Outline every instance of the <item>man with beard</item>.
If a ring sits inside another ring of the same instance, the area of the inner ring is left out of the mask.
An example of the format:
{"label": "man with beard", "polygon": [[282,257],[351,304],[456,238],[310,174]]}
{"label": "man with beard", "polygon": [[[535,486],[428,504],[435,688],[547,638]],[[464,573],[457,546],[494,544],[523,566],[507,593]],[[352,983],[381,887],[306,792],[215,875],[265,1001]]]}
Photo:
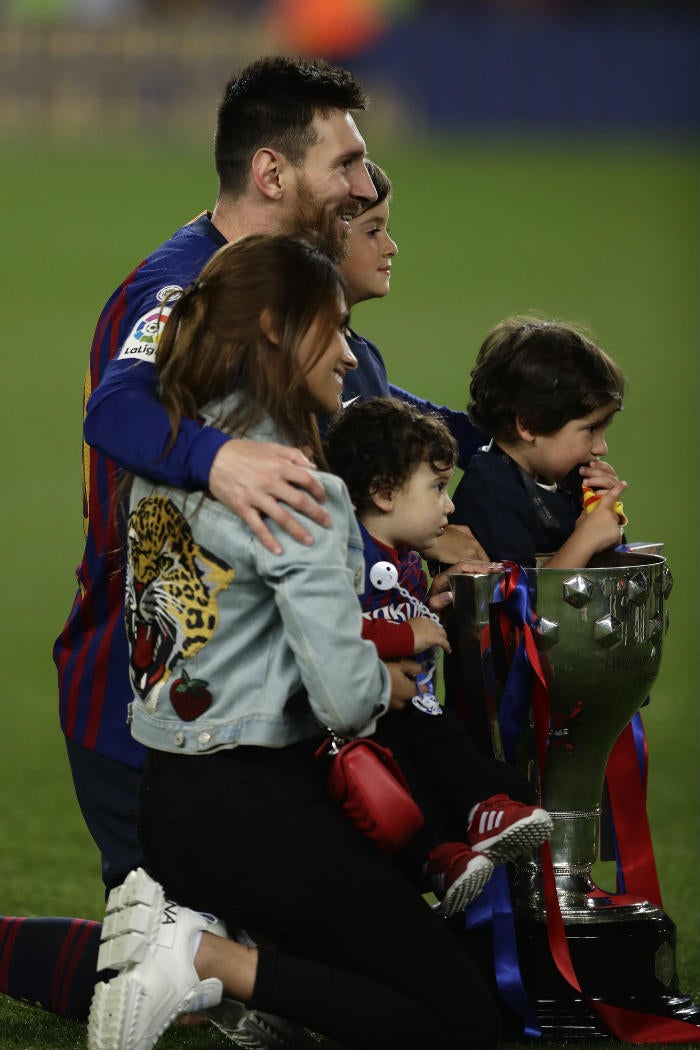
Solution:
{"label": "man with beard", "polygon": [[[108,301],[97,323],[86,381],[84,480],[85,552],[78,570],[78,589],[69,617],[53,649],[59,677],[60,715],[77,796],[85,821],[102,854],[102,873],[107,890],[121,883],[129,871],[144,863],[135,826],[135,808],[145,750],[131,738],[126,709],[132,698],[124,620],[124,542],[117,510],[119,471],[124,470],[196,492],[206,491],[238,514],[273,554],[280,550],[264,520],[275,520],[295,541],[310,542],[311,538],[284,506],[288,505],[319,524],[328,524],[323,491],[303,451],[276,444],[234,440],[214,428],[184,419],[172,444],[169,418],[157,398],[157,374],[153,362],[159,334],[174,299],[197,277],[208,258],[222,245],[254,233],[310,232],[335,262],[343,257],[351,217],[377,195],[364,163],[367,150],[351,113],[367,108],[367,97],[351,73],[323,62],[272,56],[254,62],[229,81],[218,112],[214,154],[220,189],[215,207],[176,231],[125,279]],[[343,391],[343,400],[389,393],[388,385],[367,355],[352,374],[353,392]],[[461,412],[461,423],[470,454],[482,441]],[[454,562],[471,556],[464,545],[453,558],[440,551],[441,560]]]}
{"label": "man with beard", "polygon": [[276,57],[256,61],[229,82],[219,109],[214,152],[220,191],[214,208],[177,230],[123,281],[105,305],[96,326],[85,387],[84,509],[86,540],[73,607],[53,650],[59,679],[60,716],[78,801],[88,827],[101,852],[104,884],[110,890],[143,861],[135,825],[135,806],[145,750],[132,739],[126,713],[131,697],[123,604],[124,582],[122,522],[117,510],[120,469],[209,493],[236,511],[268,546],[273,542],[263,516],[277,520],[298,541],[306,536],[281,501],[321,524],[328,524],[323,490],[303,452],[279,445],[235,440],[210,427],[184,420],[174,445],[169,451],[170,423],[157,398],[157,377],[153,361],[159,334],[175,297],[197,277],[207,259],[224,243],[255,233],[313,230],[330,256],[340,260],[351,217],[359,204],[377,196],[364,164],[365,145],[350,112],[366,108],[366,94],[350,74],[321,62],[305,62]]}

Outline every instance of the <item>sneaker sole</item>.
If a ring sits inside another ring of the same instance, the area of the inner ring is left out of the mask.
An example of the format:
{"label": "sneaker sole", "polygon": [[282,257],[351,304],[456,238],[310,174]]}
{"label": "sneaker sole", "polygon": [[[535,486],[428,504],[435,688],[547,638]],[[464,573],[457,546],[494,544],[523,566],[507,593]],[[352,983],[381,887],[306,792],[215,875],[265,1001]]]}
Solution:
{"label": "sneaker sole", "polygon": [[440,912],[445,918],[449,918],[461,911],[479,895],[490,878],[493,872],[494,866],[491,858],[484,856],[484,858],[477,858],[470,863],[467,869],[449,888],[440,904]]}
{"label": "sneaker sole", "polygon": [[553,829],[552,817],[544,810],[539,809],[507,828],[502,832],[471,846],[473,850],[486,854],[494,864],[502,864],[515,859],[528,850],[539,846],[550,837]]}
{"label": "sneaker sole", "polygon": [[140,991],[140,986],[126,975],[120,975],[107,982],[98,983],[95,988],[89,1012],[87,1040],[88,1050],[141,1050],[145,1046],[154,1046],[157,1036],[149,1043],[134,1043],[131,1032],[126,1029],[125,1020],[128,1016],[132,1021],[138,1018],[138,1005],[133,1004]]}

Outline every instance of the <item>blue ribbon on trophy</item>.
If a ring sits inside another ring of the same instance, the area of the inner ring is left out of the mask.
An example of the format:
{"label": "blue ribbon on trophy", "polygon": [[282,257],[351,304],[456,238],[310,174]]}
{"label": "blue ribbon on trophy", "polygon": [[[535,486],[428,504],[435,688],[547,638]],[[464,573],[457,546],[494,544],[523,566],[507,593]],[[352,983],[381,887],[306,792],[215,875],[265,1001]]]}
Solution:
{"label": "blue ribbon on trophy", "polygon": [[[528,1038],[541,1038],[542,1034],[536,1012],[526,992],[520,968],[507,869],[503,866],[498,866],[482,892],[466,909],[466,929],[490,928],[492,934],[494,965],[497,988],[504,1002],[523,1022],[523,1034]],[[504,753],[507,761],[512,763],[518,738],[528,719],[531,700],[532,669],[527,654],[524,634],[521,632],[499,709],[499,724]],[[506,563],[504,574],[496,585],[493,598],[494,604],[501,604],[505,614],[511,622],[520,625],[528,623],[530,604],[526,575],[516,567]],[[503,586],[507,578],[512,587]]]}
{"label": "blue ribbon on trophy", "polygon": [[466,930],[483,928],[490,929],[492,934],[494,967],[497,987],[502,999],[510,1009],[523,1020],[523,1035],[529,1038],[541,1038],[542,1034],[537,1015],[524,987],[519,961],[508,874],[505,866],[497,866],[482,892],[466,909]]}

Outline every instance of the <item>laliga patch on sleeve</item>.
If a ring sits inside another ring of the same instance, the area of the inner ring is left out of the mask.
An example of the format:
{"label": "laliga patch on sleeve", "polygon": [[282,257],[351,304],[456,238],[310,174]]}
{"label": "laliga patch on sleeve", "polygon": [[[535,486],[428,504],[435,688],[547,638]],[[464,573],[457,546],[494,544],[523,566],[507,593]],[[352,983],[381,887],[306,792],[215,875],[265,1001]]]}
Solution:
{"label": "laliga patch on sleeve", "polygon": [[118,359],[153,360],[163,326],[171,311],[171,307],[159,305],[153,308],[139,318],[124,342],[118,355]]}

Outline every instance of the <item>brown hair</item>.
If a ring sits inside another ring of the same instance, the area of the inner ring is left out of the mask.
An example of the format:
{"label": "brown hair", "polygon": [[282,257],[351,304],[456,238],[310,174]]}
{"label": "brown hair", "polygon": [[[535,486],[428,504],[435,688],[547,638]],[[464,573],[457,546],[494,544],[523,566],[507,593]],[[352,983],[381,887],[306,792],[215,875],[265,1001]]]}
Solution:
{"label": "brown hair", "polygon": [[[221,247],[205,266],[197,280],[175,301],[162,333],[156,355],[161,400],[170,418],[174,443],[182,417],[195,418],[205,406],[237,391],[244,395],[232,409],[220,413],[213,423],[228,434],[243,434],[268,413],[291,444],[308,444],[323,463],[315,417],[304,406],[305,380],[297,356],[298,346],[315,320],[320,319],[330,333],[343,320],[343,279],[326,255],[301,237],[254,235]],[[328,343],[319,332],[319,357]],[[305,371],[314,363],[305,362]]]}

